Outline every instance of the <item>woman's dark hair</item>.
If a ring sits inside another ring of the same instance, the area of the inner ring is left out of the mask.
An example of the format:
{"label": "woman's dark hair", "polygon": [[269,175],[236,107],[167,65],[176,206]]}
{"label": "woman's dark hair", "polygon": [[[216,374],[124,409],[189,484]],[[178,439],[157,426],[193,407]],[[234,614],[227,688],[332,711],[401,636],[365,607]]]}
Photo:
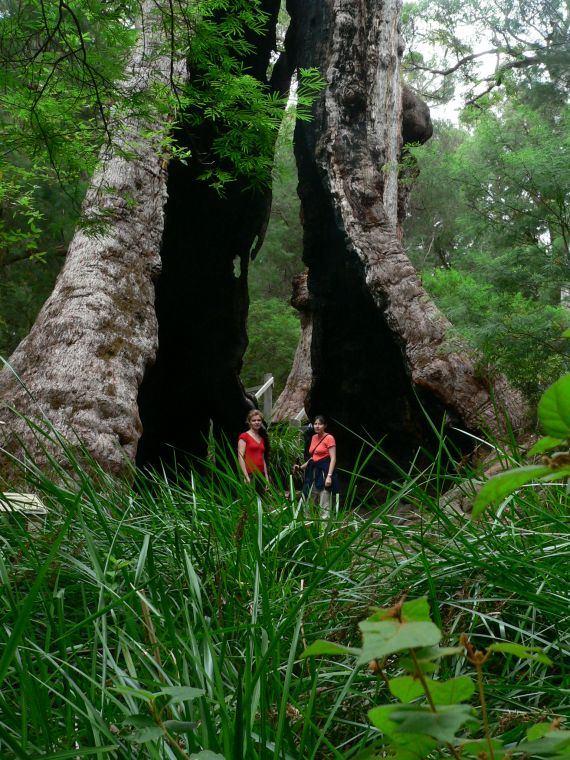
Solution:
{"label": "woman's dark hair", "polygon": [[260,435],[264,441],[265,450],[264,452],[264,456],[266,464],[269,465],[270,453],[270,443],[269,436],[267,431],[266,424],[264,416],[260,410],[256,409],[251,409],[247,416],[246,421],[249,427],[252,418],[255,416],[260,416],[262,420],[263,424],[259,432]]}
{"label": "woman's dark hair", "polygon": [[319,422],[325,426],[325,427],[329,426],[326,418],[322,415],[316,415],[314,418],[314,422]]}

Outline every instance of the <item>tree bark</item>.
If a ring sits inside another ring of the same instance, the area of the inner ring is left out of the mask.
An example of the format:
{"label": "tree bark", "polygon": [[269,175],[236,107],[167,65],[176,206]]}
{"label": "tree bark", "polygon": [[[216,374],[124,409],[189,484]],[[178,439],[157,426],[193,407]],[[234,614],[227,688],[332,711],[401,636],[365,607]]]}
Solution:
{"label": "tree bark", "polygon": [[[107,469],[118,474],[134,458],[141,429],[136,397],[146,367],[153,361],[157,347],[157,322],[154,309],[154,282],[160,271],[160,252],[166,197],[166,174],[159,138],[165,116],[156,114],[148,117],[112,115],[108,124],[112,142],[101,150],[100,165],[93,176],[83,205],[83,225],[76,230],[54,290],[40,312],[29,335],[19,345],[0,375],[0,443],[5,451],[19,456],[25,448],[39,465],[46,462],[46,453],[21,413],[45,428],[51,426],[76,445],[80,440],[90,454]],[[141,6],[141,31],[128,68],[124,87],[140,96],[154,84],[171,85],[171,72],[181,73],[181,66],[161,53],[162,33],[161,21],[154,2],[147,0]],[[88,228],[94,225],[102,227],[97,234]],[[50,453],[61,456],[54,445]],[[4,472],[9,470],[4,456]]]}
{"label": "tree bark", "polygon": [[[522,399],[501,376],[492,381],[477,377],[476,357],[465,350],[449,350],[446,341],[451,326],[431,301],[403,250],[398,235],[398,161],[401,149],[402,91],[400,85],[400,0],[290,0],[289,6],[296,23],[293,55],[299,67],[318,67],[328,84],[315,104],[313,121],[296,125],[295,142],[304,228],[304,259],[308,267],[308,287],[312,301],[313,329],[311,353],[313,380],[307,403],[309,414],[322,413],[335,420],[341,457],[351,461],[363,438],[383,444],[397,462],[408,463],[419,449],[436,447],[428,415],[438,427],[443,420],[472,432],[500,429],[496,406],[507,412],[515,429],[524,424],[525,408]],[[458,438],[458,446],[469,446],[468,438]]]}

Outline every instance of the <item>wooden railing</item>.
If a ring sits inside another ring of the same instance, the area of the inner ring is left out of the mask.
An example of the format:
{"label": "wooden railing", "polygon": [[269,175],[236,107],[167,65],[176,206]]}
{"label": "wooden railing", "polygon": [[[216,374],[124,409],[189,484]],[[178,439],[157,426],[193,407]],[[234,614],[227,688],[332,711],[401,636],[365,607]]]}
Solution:
{"label": "wooden railing", "polygon": [[256,401],[260,402],[259,406],[266,420],[269,422],[271,419],[273,407],[273,396],[274,376],[270,373],[266,373],[264,376],[263,381],[261,385],[246,389],[247,392],[253,395]]}
{"label": "wooden railing", "polygon": [[[270,423],[273,409],[273,398],[274,376],[270,373],[266,373],[264,377],[261,385],[252,387],[246,389],[247,393],[253,395],[257,402],[260,402],[259,407],[267,421]],[[294,424],[301,424],[306,418],[305,408],[301,408],[299,412],[290,420]]]}

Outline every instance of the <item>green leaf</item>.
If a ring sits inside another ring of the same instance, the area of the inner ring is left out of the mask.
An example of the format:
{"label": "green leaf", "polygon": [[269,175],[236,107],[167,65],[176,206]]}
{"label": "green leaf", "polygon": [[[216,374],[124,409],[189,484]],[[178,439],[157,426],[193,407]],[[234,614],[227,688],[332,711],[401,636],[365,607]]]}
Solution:
{"label": "green leaf", "polygon": [[423,687],[419,679],[414,678],[411,676],[403,676],[395,678],[389,680],[388,686],[392,695],[404,703],[410,702],[425,694]]}
{"label": "green leaf", "polygon": [[213,752],[209,750],[203,750],[198,753],[195,753],[190,756],[190,760],[225,760],[224,756]]}
{"label": "green leaf", "polygon": [[551,724],[546,722],[542,722],[528,728],[526,732],[526,736],[528,741],[532,741],[541,738],[547,734],[552,730]]}
{"label": "green leaf", "polygon": [[373,708],[368,711],[368,718],[373,725],[388,737],[392,737],[398,733],[398,725],[391,720],[391,714],[401,706],[394,704],[392,705],[384,705]]}
{"label": "green leaf", "polygon": [[[415,655],[417,660],[423,673],[432,673],[436,671],[437,667],[434,661],[447,656],[460,655],[464,653],[463,647],[441,647],[433,646],[431,647],[424,647],[416,650]],[[399,665],[410,673],[414,673],[416,669],[414,661],[407,655],[399,657]]]}
{"label": "green leaf", "polygon": [[154,696],[166,695],[170,697],[170,702],[192,701],[203,696],[205,692],[201,689],[187,686],[172,686],[170,687],[165,687],[158,692],[155,693]]}
{"label": "green leaf", "polygon": [[484,484],[475,499],[472,514],[472,518],[477,518],[490,504],[499,502],[522,486],[553,472],[550,467],[543,465],[530,465],[502,473],[497,475]]}
{"label": "green leaf", "polygon": [[510,748],[510,752],[515,756],[520,753],[526,756],[537,756],[541,757],[545,756],[568,757],[568,750],[570,747],[570,731],[566,730],[556,730],[550,732],[541,738],[531,742],[522,742],[514,748]]}
{"label": "green leaf", "polygon": [[544,430],[547,435],[562,439],[570,438],[570,372],[562,377],[547,389],[541,398],[538,405],[538,416],[541,424]]}
{"label": "green leaf", "polygon": [[347,655],[345,654],[357,655],[361,650],[347,647],[323,640],[317,640],[306,648],[301,655],[302,658],[321,655]]}
{"label": "green leaf", "polygon": [[[489,746],[486,738],[474,741],[467,741],[459,745],[460,753],[462,757],[465,755],[478,757],[488,756],[489,752]],[[491,742],[495,758],[500,758],[504,756],[505,751],[501,742],[492,738]]]}
{"label": "green leaf", "polygon": [[570,338],[570,328],[568,328],[563,332],[561,337],[566,338]]}
{"label": "green leaf", "polygon": [[363,645],[359,659],[359,664],[366,663],[376,658],[381,659],[391,654],[407,649],[435,645],[441,640],[442,634],[435,624],[428,622],[418,622],[402,623],[394,619],[375,622],[367,620],[360,623],[359,626],[363,634]]}
{"label": "green leaf", "polygon": [[492,644],[488,647],[488,651],[494,651],[513,655],[520,659],[527,659],[543,663],[550,666],[553,664],[551,659],[538,647],[525,646],[520,644],[509,642],[497,642]]}
{"label": "green leaf", "polygon": [[547,436],[538,440],[528,451],[528,456],[531,456],[545,452],[565,445],[565,441],[560,439],[549,436]]}
{"label": "green leaf", "polygon": [[163,729],[159,726],[155,725],[138,729],[125,737],[127,741],[138,744],[142,744],[162,738],[164,734]]}
{"label": "green leaf", "polygon": [[426,597],[422,597],[417,599],[405,602],[401,606],[397,606],[389,608],[376,608],[371,616],[367,620],[371,622],[381,621],[389,619],[396,619],[396,609],[398,613],[398,619],[405,623],[410,622],[431,622],[429,603]]}
{"label": "green leaf", "polygon": [[422,760],[430,755],[437,746],[438,742],[431,737],[422,735],[413,735],[400,735],[393,741],[391,747],[393,753],[389,756],[399,760]]}
{"label": "green leaf", "polygon": [[469,705],[457,704],[438,708],[437,712],[432,712],[427,708],[419,708],[415,706],[398,706],[390,715],[390,722],[397,724],[397,733],[416,734],[425,734],[442,742],[454,742],[457,731],[468,721],[473,721],[472,709]]}
{"label": "green leaf", "polygon": [[[436,705],[449,705],[459,703],[470,699],[474,692],[475,688],[473,681],[466,675],[445,681],[426,679],[427,684],[431,697]],[[409,702],[425,694],[421,682],[411,676],[404,676],[390,680],[389,687],[392,694],[402,702]]]}

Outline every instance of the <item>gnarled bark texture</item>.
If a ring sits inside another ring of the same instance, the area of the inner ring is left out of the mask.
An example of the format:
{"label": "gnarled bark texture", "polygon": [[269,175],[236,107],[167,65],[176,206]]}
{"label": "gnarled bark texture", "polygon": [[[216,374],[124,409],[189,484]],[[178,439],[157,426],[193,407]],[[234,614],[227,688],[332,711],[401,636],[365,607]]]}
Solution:
{"label": "gnarled bark texture", "polygon": [[297,23],[292,52],[299,67],[318,66],[328,85],[314,106],[314,120],[296,126],[295,143],[304,228],[304,252],[313,313],[312,360],[313,382],[307,403],[309,414],[322,413],[337,421],[340,455],[350,464],[360,442],[343,427],[376,441],[381,439],[392,456],[401,463],[409,462],[419,447],[435,446],[425,411],[438,426],[443,418],[471,431],[498,427],[492,399],[509,413],[515,427],[524,424],[524,403],[501,377],[491,386],[477,376],[473,357],[468,352],[448,351],[444,342],[450,326],[429,298],[399,241],[397,164],[401,148],[402,91],[400,85],[399,0],[290,0],[289,8]]}
{"label": "gnarled bark texture", "polygon": [[[154,281],[160,270],[159,252],[163,229],[166,180],[158,137],[162,117],[110,119],[109,127],[113,143],[102,150],[100,164],[92,180],[82,209],[87,223],[99,221],[105,225],[103,234],[95,236],[84,227],[76,231],[57,282],[28,336],[21,343],[0,375],[0,440],[1,447],[18,455],[22,441],[37,463],[42,464],[42,453],[28,425],[10,410],[14,408],[46,426],[46,420],[71,441],[81,440],[93,457],[112,472],[121,472],[126,461],[134,459],[141,428],[136,399],[145,368],[154,358],[157,346],[157,324],[154,307]],[[141,33],[128,68],[126,87],[139,94],[157,82],[170,83],[171,61],[159,53],[162,33],[161,22],[153,2],[142,3]]]}

